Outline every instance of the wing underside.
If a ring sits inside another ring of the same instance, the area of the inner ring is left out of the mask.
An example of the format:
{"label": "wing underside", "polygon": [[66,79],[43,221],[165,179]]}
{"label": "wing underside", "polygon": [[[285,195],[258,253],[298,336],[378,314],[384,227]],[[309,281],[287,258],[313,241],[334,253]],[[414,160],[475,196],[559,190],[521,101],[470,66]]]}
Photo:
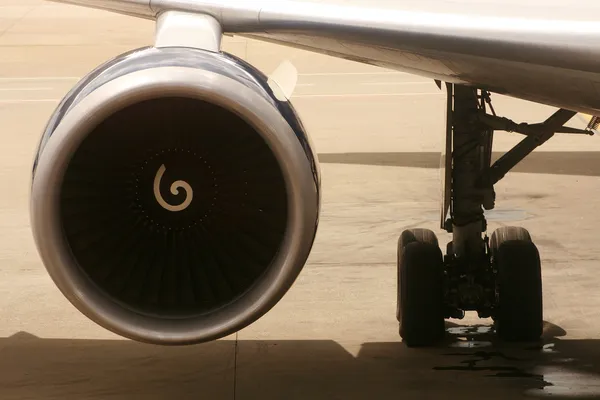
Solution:
{"label": "wing underside", "polygon": [[231,33],[406,72],[448,82],[472,85],[498,93],[600,116],[600,25],[593,21],[562,20],[559,8],[554,19],[543,19],[479,16],[470,15],[381,9],[296,1],[197,0],[61,0],[59,2],[82,5],[152,19],[163,11],[175,10],[212,15],[221,23],[224,33]]}

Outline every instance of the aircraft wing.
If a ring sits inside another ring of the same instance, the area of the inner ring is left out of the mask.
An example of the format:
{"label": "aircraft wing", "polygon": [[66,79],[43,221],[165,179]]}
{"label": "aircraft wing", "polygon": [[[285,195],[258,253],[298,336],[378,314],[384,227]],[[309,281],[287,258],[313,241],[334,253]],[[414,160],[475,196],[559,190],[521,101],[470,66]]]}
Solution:
{"label": "aircraft wing", "polygon": [[380,9],[373,7],[294,1],[249,0],[57,0],[57,1],[118,12],[143,18],[154,19],[163,11],[172,10],[209,14],[220,22],[224,32],[261,39],[360,62],[403,71],[452,83],[473,85],[490,91],[595,115],[600,115],[600,24],[594,21],[563,20],[558,7],[554,19],[543,19],[479,16],[472,15]]}

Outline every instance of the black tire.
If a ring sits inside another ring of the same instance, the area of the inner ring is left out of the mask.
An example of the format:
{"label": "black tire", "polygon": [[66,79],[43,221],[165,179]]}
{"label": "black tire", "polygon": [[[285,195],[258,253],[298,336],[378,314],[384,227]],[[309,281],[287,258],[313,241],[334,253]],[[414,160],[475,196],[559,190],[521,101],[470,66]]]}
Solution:
{"label": "black tire", "polygon": [[503,227],[494,232],[490,241],[490,246],[494,266],[497,272],[498,298],[498,305],[495,318],[497,333],[502,340],[513,342],[527,342],[540,340],[543,329],[543,302],[541,264],[540,255],[527,230],[516,227]]}
{"label": "black tire", "polygon": [[412,347],[430,346],[442,339],[445,333],[443,297],[443,258],[436,236],[432,231],[424,229],[411,229],[403,232],[398,241],[398,270],[397,317],[400,335],[407,346]]}

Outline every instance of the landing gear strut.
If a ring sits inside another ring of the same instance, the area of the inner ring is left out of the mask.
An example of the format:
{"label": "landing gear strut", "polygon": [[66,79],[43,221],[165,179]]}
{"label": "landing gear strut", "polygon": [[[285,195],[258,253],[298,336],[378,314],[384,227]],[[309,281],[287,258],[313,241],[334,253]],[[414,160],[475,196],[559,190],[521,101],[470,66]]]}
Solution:
{"label": "landing gear strut", "polygon": [[[415,229],[403,232],[398,243],[398,290],[397,317],[400,327],[400,334],[407,346],[426,346],[434,344],[444,336],[444,319],[449,318],[463,318],[466,311],[476,311],[481,318],[494,318],[499,337],[508,341],[536,341],[542,334],[543,312],[541,266],[539,252],[526,229],[515,227],[502,227],[487,237],[487,224],[484,211],[495,208],[494,185],[531,152],[558,132],[574,134],[594,134],[590,131],[563,127],[577,113],[561,109],[541,124],[518,124],[495,115],[488,92],[469,87],[447,84],[448,101],[445,164],[445,192],[442,210],[442,229],[452,234],[452,241],[447,245],[446,254],[442,256],[435,233],[424,229]],[[492,147],[494,131],[516,131],[527,137],[492,165]]]}

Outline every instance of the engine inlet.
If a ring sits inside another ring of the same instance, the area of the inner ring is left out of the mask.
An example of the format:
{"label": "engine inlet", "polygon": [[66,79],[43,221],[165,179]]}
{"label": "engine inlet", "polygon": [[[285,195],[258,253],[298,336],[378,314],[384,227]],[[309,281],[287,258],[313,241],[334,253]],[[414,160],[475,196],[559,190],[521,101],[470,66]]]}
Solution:
{"label": "engine inlet", "polygon": [[241,118],[217,106],[195,99],[173,97],[148,100],[118,111],[99,125],[85,139],[70,160],[60,192],[60,208],[63,230],[78,265],[100,290],[117,302],[137,312],[164,317],[186,317],[209,312],[227,304],[245,293],[269,267],[282,242],[288,218],[286,186],[278,163],[269,147],[257,132]]}

